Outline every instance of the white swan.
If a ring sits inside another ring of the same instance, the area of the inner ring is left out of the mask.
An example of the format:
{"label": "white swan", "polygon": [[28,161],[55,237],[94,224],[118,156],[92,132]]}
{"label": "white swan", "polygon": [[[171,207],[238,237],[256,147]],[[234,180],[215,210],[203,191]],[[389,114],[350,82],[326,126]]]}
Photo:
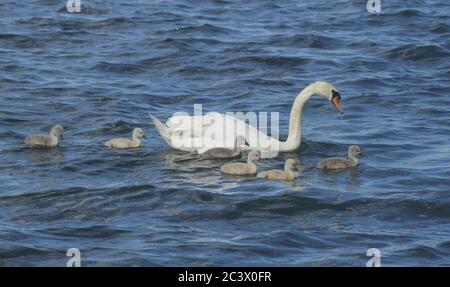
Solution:
{"label": "white swan", "polygon": [[288,137],[286,141],[279,141],[278,139],[268,136],[263,132],[241,120],[231,115],[212,112],[205,115],[196,115],[192,116],[180,115],[176,115],[169,118],[165,125],[156,118],[150,114],[154,124],[160,135],[172,148],[185,151],[196,152],[201,154],[214,147],[220,147],[233,148],[236,137],[240,135],[245,137],[250,149],[259,149],[262,153],[263,157],[274,157],[280,152],[287,152],[297,150],[301,143],[301,124],[303,109],[305,104],[314,94],[331,101],[337,110],[343,113],[340,103],[340,95],[335,86],[327,82],[322,81],[318,81],[309,85],[300,92],[293,103],[290,116]]}

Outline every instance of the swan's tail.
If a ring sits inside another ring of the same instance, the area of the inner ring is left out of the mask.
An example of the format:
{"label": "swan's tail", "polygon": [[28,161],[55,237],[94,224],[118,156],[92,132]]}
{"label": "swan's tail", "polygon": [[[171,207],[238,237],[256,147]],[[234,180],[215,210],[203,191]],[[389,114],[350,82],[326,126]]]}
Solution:
{"label": "swan's tail", "polygon": [[164,124],[155,117],[150,113],[149,114],[149,115],[153,122],[157,130],[160,135],[168,145],[172,146],[170,138],[171,138],[170,135],[169,127]]}

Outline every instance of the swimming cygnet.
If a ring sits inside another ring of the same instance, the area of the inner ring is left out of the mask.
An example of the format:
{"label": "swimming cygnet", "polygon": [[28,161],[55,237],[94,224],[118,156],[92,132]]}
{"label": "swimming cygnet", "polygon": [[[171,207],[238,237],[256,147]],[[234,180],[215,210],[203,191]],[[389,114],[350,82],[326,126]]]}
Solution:
{"label": "swimming cygnet", "polygon": [[292,181],[299,173],[297,170],[297,161],[294,159],[287,159],[284,166],[284,171],[280,170],[274,170],[264,171],[257,174],[257,177],[261,178],[265,178],[269,179],[278,180]]}
{"label": "swimming cygnet", "polygon": [[244,143],[246,143],[245,137],[241,136],[237,136],[235,140],[234,147],[233,149],[227,148],[222,148],[220,147],[211,149],[202,154],[202,156],[216,158],[231,158],[236,157],[241,155],[241,146],[246,144]]}
{"label": "swimming cygnet", "polygon": [[59,125],[55,125],[51,130],[48,136],[46,135],[35,135],[29,136],[25,138],[25,144],[29,146],[36,147],[54,147],[58,146],[60,137],[63,138],[63,131],[64,133],[63,127]]}
{"label": "swimming cygnet", "polygon": [[349,147],[348,151],[348,155],[349,159],[344,158],[340,157],[334,157],[322,160],[317,164],[317,168],[327,170],[343,169],[348,168],[354,167],[358,165],[358,159],[357,157],[360,153],[360,149],[357,145],[353,145]]}
{"label": "swimming cygnet", "polygon": [[247,163],[229,163],[222,166],[221,165],[221,170],[223,173],[235,175],[251,175],[256,174],[257,170],[256,164],[253,162],[260,159],[260,152],[256,150],[253,150],[249,152],[247,159]]}
{"label": "swimming cygnet", "polygon": [[127,148],[136,148],[140,146],[141,142],[140,138],[146,138],[142,129],[140,128],[135,128],[133,131],[132,136],[132,140],[123,138],[116,138],[109,140],[105,142],[105,146],[112,148],[118,148],[122,149]]}

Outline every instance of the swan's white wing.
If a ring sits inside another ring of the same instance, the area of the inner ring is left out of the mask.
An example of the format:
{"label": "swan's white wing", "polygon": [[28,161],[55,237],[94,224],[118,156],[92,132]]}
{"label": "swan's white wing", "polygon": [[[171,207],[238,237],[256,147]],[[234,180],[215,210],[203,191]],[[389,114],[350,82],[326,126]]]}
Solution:
{"label": "swan's white wing", "polygon": [[205,116],[173,116],[167,120],[166,124],[169,128],[172,133],[176,133],[178,134],[183,133],[187,137],[202,137],[202,130],[203,130],[212,124],[213,120],[212,118]]}
{"label": "swan's white wing", "polygon": [[266,150],[278,150],[278,140],[270,137],[256,128],[233,116],[214,112],[201,116],[175,116],[170,118],[166,124],[170,130],[171,138],[171,144],[174,148],[187,151],[191,151],[195,150],[200,154],[217,147],[230,148],[234,147],[236,137],[240,135],[245,137],[247,142],[251,148],[259,149],[263,152]]}
{"label": "swan's white wing", "polygon": [[207,143],[211,142],[205,137],[205,130],[210,129],[214,122],[214,117],[205,116],[187,116],[183,115],[181,116],[174,116],[168,119],[166,123],[170,132],[170,138],[171,144],[174,148],[187,151],[193,151],[205,147],[205,142]]}
{"label": "swan's white wing", "polygon": [[[257,122],[255,118],[253,123],[250,115],[250,118],[249,122],[255,125],[255,126],[246,123],[246,122],[239,118],[226,114],[210,113],[215,115],[216,123],[209,128],[215,130],[210,133],[215,133],[215,141],[216,145],[227,147],[233,147],[237,136],[244,136],[250,148],[248,149],[257,149],[261,151],[262,157],[273,157],[278,154],[279,144],[278,139],[270,137],[262,131],[256,128]],[[266,124],[259,122],[261,129],[268,130],[260,124]]]}

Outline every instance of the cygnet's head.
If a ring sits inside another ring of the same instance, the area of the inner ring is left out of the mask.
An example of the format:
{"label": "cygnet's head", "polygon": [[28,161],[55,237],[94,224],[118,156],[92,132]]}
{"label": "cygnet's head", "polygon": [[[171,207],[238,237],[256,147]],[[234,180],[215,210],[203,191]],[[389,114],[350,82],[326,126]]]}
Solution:
{"label": "cygnet's head", "polygon": [[251,150],[253,151],[250,151],[248,155],[248,159],[251,161],[255,161],[259,160],[261,156],[260,151],[256,150]]}
{"label": "cygnet's head", "polygon": [[63,137],[63,135],[64,131],[62,126],[60,125],[56,125],[51,129],[50,134],[57,137]]}
{"label": "cygnet's head", "polygon": [[295,159],[288,159],[287,161],[286,159],[285,166],[285,170],[290,170],[295,171],[293,170],[298,170],[299,161]]}
{"label": "cygnet's head", "polygon": [[310,89],[311,87],[313,89],[314,93],[330,101],[338,111],[342,114],[343,114],[343,110],[340,103],[341,99],[341,96],[339,92],[335,86],[330,83],[323,81],[317,81],[310,85]]}
{"label": "cygnet's head", "polygon": [[355,157],[359,155],[360,155],[361,152],[359,147],[355,145],[351,145],[349,148],[348,153],[349,157]]}
{"label": "cygnet's head", "polygon": [[137,139],[146,138],[144,133],[142,129],[140,128],[135,128],[133,131],[133,139]]}

